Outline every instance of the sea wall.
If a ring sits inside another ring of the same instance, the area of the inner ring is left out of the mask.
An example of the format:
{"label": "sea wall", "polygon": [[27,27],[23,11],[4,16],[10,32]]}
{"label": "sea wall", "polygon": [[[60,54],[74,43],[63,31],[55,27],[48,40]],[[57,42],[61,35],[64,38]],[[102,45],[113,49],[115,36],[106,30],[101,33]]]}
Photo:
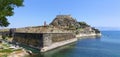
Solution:
{"label": "sea wall", "polygon": [[86,33],[88,34],[84,33],[80,33],[75,36],[78,38],[85,37],[96,36],[101,36],[101,33],[96,33],[98,34],[94,33]]}
{"label": "sea wall", "polygon": [[40,52],[45,52],[52,49],[65,45],[73,42],[77,41],[77,39],[73,33],[45,33],[44,36],[43,40],[44,39],[43,43],[44,41],[43,45],[45,46],[42,48],[41,48]]}
{"label": "sea wall", "polygon": [[41,50],[41,52],[45,52],[53,49],[58,47],[63,46],[67,44],[69,44],[73,42],[77,41],[77,38],[73,38],[71,39],[70,39],[58,42],[53,43],[49,46],[43,47]]}
{"label": "sea wall", "polygon": [[[19,32],[15,33],[13,38],[13,42],[21,44],[24,44],[34,48],[40,49],[40,52],[43,52],[56,48],[70,43],[76,41],[75,35],[71,33],[17,33]],[[56,44],[57,43],[59,44]]]}

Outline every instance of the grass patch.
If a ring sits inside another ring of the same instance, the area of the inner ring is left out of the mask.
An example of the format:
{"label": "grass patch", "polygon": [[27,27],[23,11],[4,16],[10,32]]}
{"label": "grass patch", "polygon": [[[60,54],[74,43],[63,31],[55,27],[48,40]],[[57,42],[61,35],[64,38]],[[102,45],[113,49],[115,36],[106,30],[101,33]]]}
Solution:
{"label": "grass patch", "polygon": [[23,49],[15,49],[17,50],[12,50],[15,51],[21,51]]}
{"label": "grass patch", "polygon": [[10,53],[14,51],[11,49],[2,49],[1,51],[0,49],[0,53]]}

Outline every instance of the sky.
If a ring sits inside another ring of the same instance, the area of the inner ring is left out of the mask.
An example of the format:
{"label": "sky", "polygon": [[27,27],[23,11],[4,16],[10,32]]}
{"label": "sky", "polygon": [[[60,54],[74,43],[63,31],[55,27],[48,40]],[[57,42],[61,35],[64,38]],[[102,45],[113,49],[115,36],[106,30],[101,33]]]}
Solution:
{"label": "sky", "polygon": [[14,16],[8,17],[9,22],[12,23],[7,27],[10,28],[18,28],[30,26],[40,26],[44,24],[44,21],[48,22],[46,23],[48,24],[52,22],[52,21],[56,16],[57,15],[67,15],[69,14],[78,21],[83,21],[87,23],[93,27],[96,27],[101,29],[108,28],[119,30],[120,30],[120,0],[24,0],[24,7],[15,8],[14,11],[15,12]]}

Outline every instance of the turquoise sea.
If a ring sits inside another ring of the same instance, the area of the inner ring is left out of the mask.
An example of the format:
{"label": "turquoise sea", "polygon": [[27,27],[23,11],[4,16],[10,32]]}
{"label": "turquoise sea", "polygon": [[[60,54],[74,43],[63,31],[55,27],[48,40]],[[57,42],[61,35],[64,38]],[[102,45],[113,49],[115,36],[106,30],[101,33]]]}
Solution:
{"label": "turquoise sea", "polygon": [[120,31],[102,31],[102,36],[101,38],[97,37],[95,38],[91,38],[87,37],[86,39],[82,39],[81,41],[81,39],[74,43],[72,43],[68,45],[58,48],[55,49],[44,53],[35,53],[35,54],[28,57],[120,57]]}

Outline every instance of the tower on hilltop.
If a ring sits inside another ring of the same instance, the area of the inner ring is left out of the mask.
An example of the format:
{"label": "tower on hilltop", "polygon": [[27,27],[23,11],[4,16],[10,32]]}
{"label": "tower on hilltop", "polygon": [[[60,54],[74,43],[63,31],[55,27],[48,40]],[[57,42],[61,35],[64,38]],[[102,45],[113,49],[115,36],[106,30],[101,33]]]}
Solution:
{"label": "tower on hilltop", "polygon": [[47,25],[45,20],[44,22],[44,26],[46,26]]}

